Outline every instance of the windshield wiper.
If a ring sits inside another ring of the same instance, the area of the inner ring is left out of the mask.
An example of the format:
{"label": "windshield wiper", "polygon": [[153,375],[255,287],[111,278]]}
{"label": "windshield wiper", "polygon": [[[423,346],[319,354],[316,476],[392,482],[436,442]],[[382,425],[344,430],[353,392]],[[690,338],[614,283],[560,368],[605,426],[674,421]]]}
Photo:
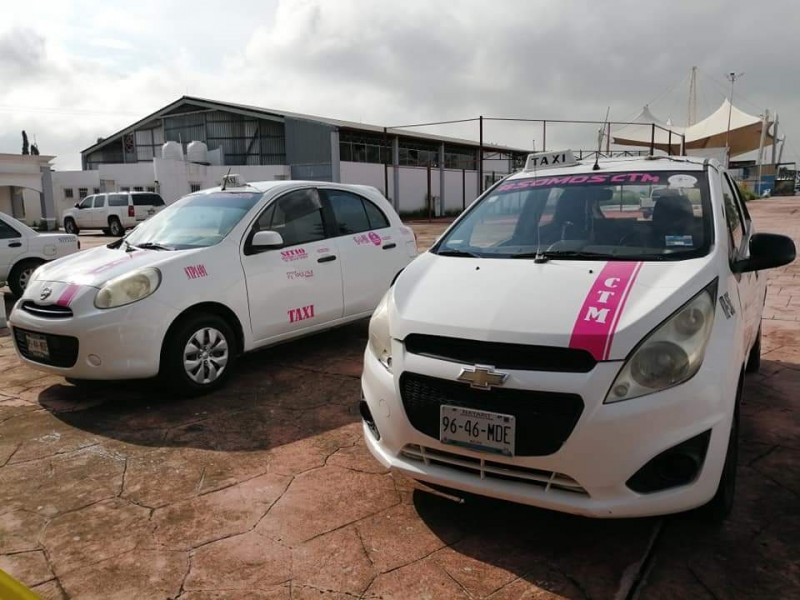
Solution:
{"label": "windshield wiper", "polygon": [[468,257],[481,258],[478,254],[471,252],[463,250],[449,249],[451,250],[442,250],[435,253],[441,256],[462,257]]}
{"label": "windshield wiper", "polygon": [[538,262],[546,262],[551,259],[581,259],[585,258],[590,259],[604,259],[631,258],[622,256],[603,253],[588,252],[575,250],[567,251],[550,251],[528,252],[513,255],[509,258],[518,259],[534,258]]}
{"label": "windshield wiper", "polygon": [[134,246],[137,248],[144,249],[158,250],[169,251],[174,250],[174,248],[167,247],[158,243],[150,242],[139,244]]}

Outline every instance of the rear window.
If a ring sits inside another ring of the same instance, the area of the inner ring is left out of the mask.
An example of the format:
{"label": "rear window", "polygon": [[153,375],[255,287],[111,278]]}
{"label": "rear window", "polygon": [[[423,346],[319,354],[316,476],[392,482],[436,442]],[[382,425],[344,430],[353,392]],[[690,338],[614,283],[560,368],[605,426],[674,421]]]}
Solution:
{"label": "rear window", "polygon": [[152,193],[143,193],[139,194],[134,194],[133,196],[134,206],[162,206],[165,204],[162,198],[158,194]]}
{"label": "rear window", "polygon": [[114,193],[116,194],[109,194],[109,206],[115,207],[126,206],[128,205],[128,194]]}

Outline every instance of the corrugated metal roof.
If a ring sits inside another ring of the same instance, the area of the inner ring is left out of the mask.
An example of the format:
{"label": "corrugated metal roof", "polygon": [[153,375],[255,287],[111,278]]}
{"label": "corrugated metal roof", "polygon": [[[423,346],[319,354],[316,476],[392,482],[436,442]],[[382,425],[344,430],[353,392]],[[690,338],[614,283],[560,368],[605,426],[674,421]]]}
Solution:
{"label": "corrugated metal roof", "polygon": [[[225,110],[263,118],[281,121],[287,117],[302,120],[312,121],[327,124],[340,128],[364,131],[374,133],[384,133],[384,127],[380,126],[286,111],[270,109],[249,105],[212,100],[193,96],[181,96],[183,97],[83,150],[82,154],[92,152],[147,123],[152,120],[160,118],[184,104],[190,104],[210,109]],[[422,133],[405,129],[395,129],[389,128],[385,131],[393,136],[428,140],[474,147],[478,148],[478,141]],[[492,144],[484,143],[484,151],[508,151],[528,154],[529,150]]]}

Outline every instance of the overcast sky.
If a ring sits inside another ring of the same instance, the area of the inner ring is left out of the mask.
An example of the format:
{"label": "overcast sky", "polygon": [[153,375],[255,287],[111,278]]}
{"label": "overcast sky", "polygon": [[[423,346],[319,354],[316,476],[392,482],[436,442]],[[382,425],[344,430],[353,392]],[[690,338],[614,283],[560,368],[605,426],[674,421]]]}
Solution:
{"label": "overcast sky", "polygon": [[[767,108],[780,114],[780,133],[788,135],[783,160],[800,160],[800,74],[798,67],[800,4],[795,0],[702,0],[649,2],[622,0],[495,1],[367,0],[229,0],[225,2],[162,0],[122,2],[111,0],[6,0],[0,25],[0,152],[19,153],[22,129],[36,139],[41,153],[57,155],[57,169],[80,168],[80,150],[186,94],[382,125],[393,125],[484,116],[559,119],[603,119],[609,106],[611,120],[631,120],[647,102],[655,115],[682,125],[686,121],[691,66],[699,67],[697,105],[700,119],[718,107],[728,90],[726,72],[744,73],[735,85],[734,104],[755,115]],[[541,126],[491,123],[485,127],[486,141],[528,148],[541,145]],[[548,128],[546,145],[589,148],[596,142],[595,127],[562,125]],[[477,124],[424,130],[477,140]]]}

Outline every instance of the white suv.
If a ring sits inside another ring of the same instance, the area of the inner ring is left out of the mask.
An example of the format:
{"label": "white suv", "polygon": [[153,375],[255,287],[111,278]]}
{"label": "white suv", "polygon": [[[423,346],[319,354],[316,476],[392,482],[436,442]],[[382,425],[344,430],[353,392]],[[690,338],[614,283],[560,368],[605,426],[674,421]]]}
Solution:
{"label": "white suv", "polygon": [[88,196],[63,213],[63,223],[65,231],[69,233],[78,234],[81,229],[102,229],[104,233],[119,237],[123,235],[125,230],[135,227],[139,223],[153,215],[164,207],[165,203],[159,194],[150,192],[117,192],[98,194]]}

